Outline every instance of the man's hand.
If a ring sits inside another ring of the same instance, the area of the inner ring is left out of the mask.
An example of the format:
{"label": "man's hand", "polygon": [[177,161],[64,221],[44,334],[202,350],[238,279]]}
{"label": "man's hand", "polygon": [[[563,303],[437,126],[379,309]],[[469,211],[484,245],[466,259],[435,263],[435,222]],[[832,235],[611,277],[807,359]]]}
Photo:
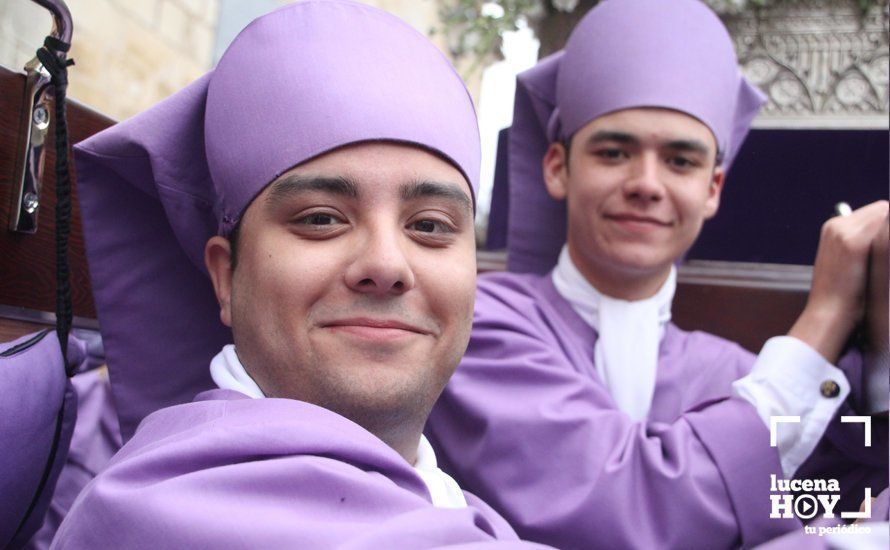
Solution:
{"label": "man's hand", "polygon": [[886,201],[878,201],[854,211],[851,215],[832,218],[823,225],[813,273],[812,285],[806,307],[789,333],[811,346],[831,363],[836,363],[843,346],[850,334],[862,319],[865,309],[867,282],[869,278],[869,256],[871,251],[883,249],[886,255],[888,218],[890,204]]}
{"label": "man's hand", "polygon": [[871,247],[868,284],[865,308],[865,331],[869,351],[884,357],[888,355],[890,332],[890,325],[888,325],[888,307],[890,307],[890,280],[887,275],[890,270],[890,257],[888,257],[888,248],[890,248],[890,224],[885,222]]}
{"label": "man's hand", "polygon": [[887,275],[890,270],[890,258],[887,251],[890,246],[890,224],[885,223],[871,248],[868,284],[866,293],[865,316],[865,346],[863,384],[864,395],[863,412],[871,414],[887,410],[890,397],[890,333],[890,324],[888,324],[888,306],[890,306],[890,280]]}

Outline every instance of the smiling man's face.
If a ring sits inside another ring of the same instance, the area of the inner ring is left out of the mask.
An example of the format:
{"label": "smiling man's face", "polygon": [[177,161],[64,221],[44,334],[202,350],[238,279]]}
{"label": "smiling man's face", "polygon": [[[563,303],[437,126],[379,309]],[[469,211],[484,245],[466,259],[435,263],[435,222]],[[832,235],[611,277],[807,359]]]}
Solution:
{"label": "smiling man's face", "polygon": [[545,180],[551,196],[568,202],[568,243],[572,258],[582,273],[595,285],[601,274],[608,272],[614,281],[624,276],[666,276],[671,264],[691,246],[698,235],[704,221],[716,214],[723,180],[722,169],[715,168],[716,142],[709,128],[691,116],[671,110],[648,108],[637,108],[614,112],[598,118],[581,128],[573,137],[567,165],[564,150],[560,144],[552,145],[544,161]]}
{"label": "smiling man's face", "polygon": [[269,185],[248,207],[240,222],[236,268],[230,269],[230,242],[217,236],[208,243],[206,257],[221,307],[221,320],[233,329],[236,351],[242,363],[267,396],[297,399],[318,405],[347,417],[386,439],[387,426],[402,424],[419,430],[466,348],[472,320],[476,271],[472,201],[469,186],[460,172],[449,163],[419,148],[385,143],[366,143],[338,149],[294,168]]}

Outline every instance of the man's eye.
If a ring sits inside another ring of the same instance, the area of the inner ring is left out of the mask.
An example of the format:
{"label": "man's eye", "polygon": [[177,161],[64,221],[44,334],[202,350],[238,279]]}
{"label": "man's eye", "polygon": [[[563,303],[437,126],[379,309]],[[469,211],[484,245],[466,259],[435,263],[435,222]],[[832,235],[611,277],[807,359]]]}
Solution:
{"label": "man's eye", "polygon": [[340,222],[340,220],[331,214],[321,213],[314,213],[299,219],[298,223],[309,225],[321,226],[328,225],[332,225]]}
{"label": "man's eye", "polygon": [[431,233],[435,232],[442,229],[442,223],[432,220],[420,220],[415,222],[411,225],[413,229],[420,232]]}
{"label": "man's eye", "polygon": [[627,156],[623,150],[614,148],[608,148],[606,149],[601,149],[596,151],[595,155],[607,160],[618,160]]}
{"label": "man's eye", "polygon": [[668,163],[678,168],[690,168],[698,165],[697,163],[691,159],[680,156],[676,156],[678,157],[673,157],[668,160]]}
{"label": "man's eye", "polygon": [[453,224],[442,219],[434,218],[422,218],[408,223],[407,228],[415,233],[420,234],[427,235],[431,237],[444,237],[457,231]]}
{"label": "man's eye", "polygon": [[301,238],[314,239],[326,239],[335,237],[341,235],[350,228],[350,222],[348,217],[336,211],[320,210],[304,212],[296,215],[288,222],[289,230]]}

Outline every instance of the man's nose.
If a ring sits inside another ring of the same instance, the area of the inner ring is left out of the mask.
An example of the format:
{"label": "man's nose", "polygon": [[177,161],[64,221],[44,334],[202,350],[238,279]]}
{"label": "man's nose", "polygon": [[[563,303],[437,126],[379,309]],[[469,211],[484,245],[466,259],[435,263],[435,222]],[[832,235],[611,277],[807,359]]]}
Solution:
{"label": "man's nose", "polygon": [[406,252],[407,244],[402,233],[398,228],[377,227],[368,230],[364,238],[358,240],[354,260],[346,270],[346,284],[355,291],[368,294],[385,295],[402,294],[413,288],[415,283],[414,274]]}
{"label": "man's nose", "polygon": [[656,202],[664,199],[665,189],[662,180],[660,161],[656,154],[644,153],[635,159],[632,164],[630,174],[625,182],[623,190],[626,198],[630,200],[646,202]]}

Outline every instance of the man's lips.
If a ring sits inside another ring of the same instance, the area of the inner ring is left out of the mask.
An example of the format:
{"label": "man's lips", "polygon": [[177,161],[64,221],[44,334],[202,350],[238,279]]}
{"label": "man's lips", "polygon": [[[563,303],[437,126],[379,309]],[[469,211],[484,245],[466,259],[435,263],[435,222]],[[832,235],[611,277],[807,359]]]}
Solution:
{"label": "man's lips", "polygon": [[626,213],[619,213],[617,214],[606,214],[605,218],[616,225],[621,231],[629,235],[645,236],[659,231],[672,225],[672,224],[653,217],[636,214]]}
{"label": "man's lips", "polygon": [[432,332],[419,326],[394,319],[358,318],[351,318],[324,322],[320,324],[321,327],[367,339],[385,341],[417,335],[430,335]]}
{"label": "man's lips", "polygon": [[614,214],[606,214],[605,218],[620,222],[624,222],[645,224],[649,224],[666,227],[670,226],[672,224],[653,217],[629,213],[618,213]]}

